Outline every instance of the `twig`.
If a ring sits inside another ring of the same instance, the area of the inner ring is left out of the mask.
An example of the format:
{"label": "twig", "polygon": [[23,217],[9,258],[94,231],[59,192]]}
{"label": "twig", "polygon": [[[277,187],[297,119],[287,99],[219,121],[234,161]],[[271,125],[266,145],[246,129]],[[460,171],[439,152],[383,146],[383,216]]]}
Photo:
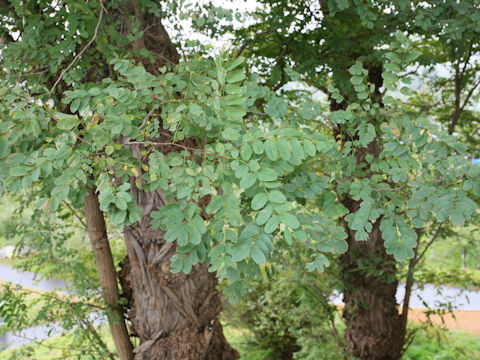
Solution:
{"label": "twig", "polygon": [[74,215],[84,227],[86,229],[87,229],[87,225],[86,224],[83,220],[77,213],[73,208],[68,202],[64,200],[63,203],[72,211]]}
{"label": "twig", "polygon": [[24,77],[36,75],[42,74],[48,71],[48,69],[45,69],[45,70],[33,72],[22,74],[9,74],[9,76],[14,77]]}
{"label": "twig", "polygon": [[153,108],[144,118],[141,125],[140,125],[139,129],[141,129],[146,125],[147,121],[153,113],[155,110],[155,108]]}
{"label": "twig", "polygon": [[205,156],[207,155],[212,156],[219,158],[223,158],[228,159],[229,157],[223,155],[219,155],[203,151],[199,149],[190,147],[183,145],[175,143],[169,142],[156,142],[152,141],[148,142],[143,142],[135,141],[133,142],[128,142],[124,144],[127,145],[148,145],[150,144],[156,146],[174,146],[187,150],[198,152]]}
{"label": "twig", "polygon": [[58,78],[50,90],[48,94],[49,98],[50,98],[52,93],[58,84],[62,79],[66,72],[70,70],[70,69],[75,63],[83,54],[87,49],[95,40],[98,34],[98,30],[104,13],[104,7],[102,1],[100,1],[101,10],[100,13],[98,21],[94,31],[94,34],[91,39],[85,46],[74,58],[70,64],[63,70]]}
{"label": "twig", "polygon": [[249,113],[261,116],[270,116],[266,113],[253,110],[247,110],[247,113]]}
{"label": "twig", "polygon": [[[17,334],[13,334],[14,336],[28,340],[41,346],[43,346],[47,348],[59,350],[73,350],[73,349],[61,347],[58,347],[50,345],[44,344],[44,342],[43,341],[39,341],[35,339],[33,339],[29,337]],[[73,351],[77,351],[94,353],[96,352],[93,352],[87,348],[84,348],[80,349],[76,349]]]}
{"label": "twig", "polygon": [[427,244],[426,246],[421,253],[415,260],[414,265],[418,264],[418,262],[422,259],[426,252],[433,243],[437,238],[444,223],[440,223],[440,224],[437,229],[433,236]]}
{"label": "twig", "polygon": [[89,142],[83,139],[79,136],[76,134],[75,135],[77,138],[78,139],[82,142],[89,144],[91,146],[93,146],[92,143]]}
{"label": "twig", "polygon": [[[63,299],[54,295],[52,295],[48,292],[43,292],[37,291],[31,288],[22,288],[22,290],[27,292],[36,294],[55,300],[65,303],[67,299]],[[82,304],[97,308],[104,311],[108,309],[107,308],[91,303],[88,302],[78,301],[71,300],[70,296],[69,295],[62,292],[64,294],[66,298],[69,298],[69,303],[74,304]]]}
{"label": "twig", "polygon": [[339,351],[342,355],[343,360],[347,360],[346,356],[344,354],[344,347],[341,341],[335,324],[334,317],[332,316],[330,316],[330,320],[333,336],[336,343],[337,347]]}
{"label": "twig", "polygon": [[406,186],[408,185],[406,184],[404,184],[396,188],[373,188],[372,190],[377,192],[384,191],[398,191],[405,187]]}

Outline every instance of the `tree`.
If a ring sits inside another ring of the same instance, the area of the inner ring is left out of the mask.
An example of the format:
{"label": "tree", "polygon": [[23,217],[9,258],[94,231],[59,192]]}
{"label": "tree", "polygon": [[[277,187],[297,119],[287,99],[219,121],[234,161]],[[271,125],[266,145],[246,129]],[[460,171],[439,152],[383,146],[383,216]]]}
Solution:
{"label": "tree", "polygon": [[[406,68],[420,55],[402,30],[417,34],[429,33],[405,21],[414,17],[408,1],[396,1],[373,4],[328,1],[315,11],[306,3],[270,2],[258,11],[259,23],[239,31],[247,59],[224,51],[209,57],[206,46],[195,53],[186,53],[182,61],[161,22],[173,11],[183,10],[171,2],[166,9],[147,1],[117,1],[102,2],[48,1],[2,2],[2,54],[0,148],[2,189],[15,193],[32,187],[39,188],[39,211],[47,205],[55,211],[64,200],[78,209],[85,204],[85,195],[98,196],[99,207],[113,224],[123,229],[128,256],[122,271],[122,291],[127,295],[131,332],[140,337],[140,346],[134,350],[136,359],[233,359],[239,356],[226,342],[219,319],[221,304],[216,279],[227,280],[226,292],[234,302],[244,295],[279,242],[291,246],[294,241],[305,246],[311,259],[306,269],[322,271],[328,264],[327,253],[346,253],[339,258],[344,286],[346,337],[349,352],[363,359],[398,359],[404,348],[408,304],[400,316],[395,299],[397,261],[410,260],[414,266],[420,257],[418,239],[427,224],[462,223],[475,213],[474,197],[480,195],[480,169],[467,161],[464,146],[439,130],[435,123],[405,110],[401,100],[393,98]],[[299,81],[303,77],[309,85],[327,91],[331,103],[328,117],[308,94],[276,92],[289,81]],[[233,21],[229,12],[210,6],[190,12],[197,27],[219,33],[218,16]],[[430,16],[430,8],[413,3],[414,9]],[[450,16],[434,7],[434,19]],[[304,31],[312,18],[317,26],[311,31]],[[451,1],[442,6],[456,8]]]}
{"label": "tree", "polygon": [[[123,229],[128,255],[122,274],[123,292],[128,295],[131,332],[140,337],[141,345],[134,351],[136,359],[233,359],[239,356],[226,342],[219,319],[221,304],[215,275],[229,280],[232,300],[246,292],[249,279],[255,276],[273,248],[273,237],[282,226],[296,231],[299,236],[306,236],[295,213],[297,208],[292,195],[287,199],[283,186],[290,181],[295,169],[328,147],[323,138],[289,127],[258,123],[258,114],[247,115],[246,108],[269,92],[257,86],[255,77],[247,80],[241,67],[243,58],[231,59],[221,53],[215,58],[192,58],[178,64],[177,52],[161,23],[163,12],[158,6],[135,1],[85,2],[65,1],[54,3],[39,0],[13,4],[3,1],[2,6],[2,113],[0,150],[2,189],[15,193],[34,187],[39,189],[38,212],[48,205],[55,212],[64,201],[77,208],[84,206],[88,218],[95,212],[97,221],[87,221],[98,266],[106,300],[114,314],[118,306],[112,280],[106,235],[96,203],[113,224]],[[112,332],[120,357],[131,358],[124,331]],[[344,242],[341,235],[329,241],[333,244]],[[123,326],[114,322],[111,317],[111,328]]]}
{"label": "tree", "polygon": [[[440,82],[445,89],[432,98],[439,101],[443,108],[433,108],[441,116],[429,118],[446,122],[449,134],[453,134],[459,119],[463,118],[467,136],[471,136],[474,123],[466,110],[478,89],[477,66],[472,57],[478,53],[478,4],[472,1],[454,2],[385,1],[374,3],[350,1],[291,2],[287,1],[264,1],[252,14],[252,25],[235,31],[240,53],[249,57],[261,74],[265,85],[274,90],[283,89],[283,98],[298,100],[298,94],[283,86],[292,80],[288,75],[289,68],[300,74],[299,80],[327,95],[331,116],[314,115],[338,143],[343,158],[332,156],[333,164],[322,162],[315,168],[327,176],[325,182],[330,185],[317,201],[321,211],[338,219],[348,233],[348,251],[339,258],[345,305],[344,316],[347,326],[345,336],[349,353],[364,359],[399,359],[412,336],[406,334],[408,307],[415,268],[448,220],[461,224],[474,213],[472,200],[464,201],[464,195],[475,186],[475,196],[479,195],[478,180],[465,181],[462,191],[462,170],[457,171],[458,179],[448,178],[448,167],[457,170],[451,151],[459,145],[452,145],[453,138],[436,137],[437,131],[427,125],[430,108],[420,107],[405,117],[407,104],[393,103],[391,97],[397,89],[396,83],[402,80],[409,85],[407,65],[417,64],[434,68],[436,64],[451,62],[455,75]],[[401,314],[397,311],[396,294],[399,274],[395,262],[409,259],[406,296]],[[399,89],[404,96],[411,96],[412,90],[406,87]],[[468,172],[476,178],[478,170],[472,167]],[[436,170],[428,162],[439,164]],[[232,31],[230,25],[223,31]]]}

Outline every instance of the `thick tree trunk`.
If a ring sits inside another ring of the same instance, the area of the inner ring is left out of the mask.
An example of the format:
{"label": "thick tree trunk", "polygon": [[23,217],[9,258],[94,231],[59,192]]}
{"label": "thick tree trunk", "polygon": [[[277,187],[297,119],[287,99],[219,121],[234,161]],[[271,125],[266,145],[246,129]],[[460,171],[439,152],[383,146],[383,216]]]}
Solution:
{"label": "thick tree trunk", "polygon": [[395,261],[392,256],[386,254],[379,225],[380,220],[376,221],[367,241],[358,241],[354,238],[355,232],[348,229],[348,237],[349,249],[341,258],[341,270],[344,287],[344,301],[345,305],[343,315],[346,323],[346,327],[344,335],[349,353],[361,359],[370,360],[395,360],[401,358],[405,335],[405,327],[399,314],[395,296],[398,284],[395,276],[396,270]]}
{"label": "thick tree trunk", "polygon": [[118,304],[119,296],[117,282],[117,278],[112,255],[108,240],[106,228],[103,214],[99,207],[98,199],[94,188],[87,186],[88,194],[85,198],[84,203],[84,210],[86,221],[87,229],[94,255],[100,282],[102,288],[103,296],[109,307],[109,313],[108,320],[113,340],[119,356],[121,360],[133,360],[133,347],[130,340],[123,315],[119,308]]}
{"label": "thick tree trunk", "polygon": [[[128,257],[128,264],[122,272],[122,284],[126,284],[123,292],[130,293],[130,303],[129,316],[133,327],[132,332],[140,337],[140,346],[134,350],[136,360],[233,360],[239,357],[238,353],[230,347],[224,336],[220,319],[222,307],[220,295],[216,288],[217,280],[204,264],[195,265],[188,275],[181,273],[173,274],[170,267],[171,259],[175,252],[175,244],[165,242],[163,231],[151,229],[149,213],[166,204],[162,191],[145,192],[131,179],[131,192],[142,211],[142,219],[137,224],[125,228],[124,233]],[[146,49],[158,59],[154,64],[143,58],[139,58],[147,70],[155,73],[159,67],[165,64],[178,64],[179,56],[164,27],[160,18],[144,11],[137,0],[132,0],[125,3],[125,9],[141,27],[137,30],[144,33],[131,44],[133,50]],[[131,149],[134,156],[141,160],[141,148],[135,144]],[[132,27],[129,18],[124,18],[124,30],[129,31]]]}
{"label": "thick tree trunk", "polygon": [[136,353],[135,359],[154,360],[233,360],[238,358],[238,353],[228,345],[223,333],[220,317],[222,307],[220,295],[216,288],[217,282],[215,275],[209,272],[205,264],[197,264],[187,276],[182,272],[173,275],[170,270],[171,258],[175,252],[175,244],[165,242],[163,231],[152,229],[150,225],[150,212],[165,204],[161,192],[153,192],[147,193],[135,188],[133,194],[144,212],[141,221],[134,226],[129,227],[124,230],[130,269],[127,281],[132,290],[131,309],[130,316],[135,332],[140,337],[141,345],[133,351]]}
{"label": "thick tree trunk", "polygon": [[[362,360],[396,360],[401,358],[405,342],[406,324],[399,313],[396,298],[398,283],[396,279],[396,263],[394,257],[386,254],[383,237],[379,228],[381,217],[374,224],[367,240],[359,241],[355,239],[355,231],[350,230],[344,223],[348,236],[348,251],[340,257],[341,275],[344,289],[343,293],[345,306],[343,312],[346,325],[344,336],[348,353]],[[375,84],[374,96],[377,102],[381,104],[381,94],[379,90],[383,84],[381,64],[369,64],[368,69],[368,82]],[[374,140],[365,148],[358,148],[356,154],[357,165],[366,164],[365,158],[368,154],[378,158],[383,146],[379,141]],[[347,197],[341,201],[351,214],[357,212],[360,206],[360,202]],[[331,98],[331,110],[345,110],[347,106],[346,102],[338,104]],[[340,128],[334,129],[335,139],[343,134]]]}

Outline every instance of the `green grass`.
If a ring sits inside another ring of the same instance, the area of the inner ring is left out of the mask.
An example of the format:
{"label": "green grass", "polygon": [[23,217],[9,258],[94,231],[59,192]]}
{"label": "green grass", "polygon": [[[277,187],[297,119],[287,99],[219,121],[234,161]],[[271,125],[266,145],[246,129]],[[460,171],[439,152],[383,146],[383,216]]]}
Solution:
{"label": "green grass", "polygon": [[480,359],[480,336],[477,336],[458,331],[448,331],[434,327],[419,328],[414,341],[403,358],[405,360],[469,360]]}

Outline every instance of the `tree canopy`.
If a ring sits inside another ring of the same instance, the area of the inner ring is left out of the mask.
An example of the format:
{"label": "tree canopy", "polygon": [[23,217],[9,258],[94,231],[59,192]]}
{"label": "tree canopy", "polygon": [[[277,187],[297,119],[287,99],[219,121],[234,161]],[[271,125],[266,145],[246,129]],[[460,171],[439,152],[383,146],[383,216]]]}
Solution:
{"label": "tree canopy", "polygon": [[[16,193],[34,190],[38,212],[48,207],[55,212],[63,202],[80,209],[90,186],[97,191],[100,209],[112,224],[127,233],[142,224],[161,235],[164,251],[174,251],[166,266],[173,273],[188,277],[194,267],[206,264],[219,280],[227,280],[226,292],[233,303],[243,297],[273,252],[300,244],[308,250],[307,270],[320,272],[342,253],[345,275],[358,266],[357,262],[379,253],[383,264],[418,259],[419,237],[443,223],[462,225],[476,215],[480,186],[480,167],[471,163],[469,146],[454,131],[479,140],[471,131],[479,122],[470,104],[478,88],[479,8],[475,1],[420,2],[403,0],[370,2],[352,0],[308,2],[260,1],[256,10],[238,15],[236,21],[253,18],[242,27],[235,24],[230,11],[211,5],[185,8],[183,3],[166,3],[161,6],[151,1],[66,1],[1,2],[0,134],[1,190]],[[194,41],[179,57],[162,24],[150,20],[179,16],[193,20],[193,27],[214,39],[233,32],[236,46],[215,50]],[[432,70],[439,64],[449,64],[453,70],[453,78],[432,78],[432,86],[442,89],[441,95],[416,92],[409,75],[416,66]],[[143,252],[136,252],[141,268],[162,264],[162,251],[142,242]],[[327,96],[327,107],[312,94],[319,90]],[[363,354],[352,345],[351,352],[362,358],[378,358],[371,354]],[[358,246],[364,252],[358,257],[350,253]],[[394,277],[396,270],[385,265]]]}

